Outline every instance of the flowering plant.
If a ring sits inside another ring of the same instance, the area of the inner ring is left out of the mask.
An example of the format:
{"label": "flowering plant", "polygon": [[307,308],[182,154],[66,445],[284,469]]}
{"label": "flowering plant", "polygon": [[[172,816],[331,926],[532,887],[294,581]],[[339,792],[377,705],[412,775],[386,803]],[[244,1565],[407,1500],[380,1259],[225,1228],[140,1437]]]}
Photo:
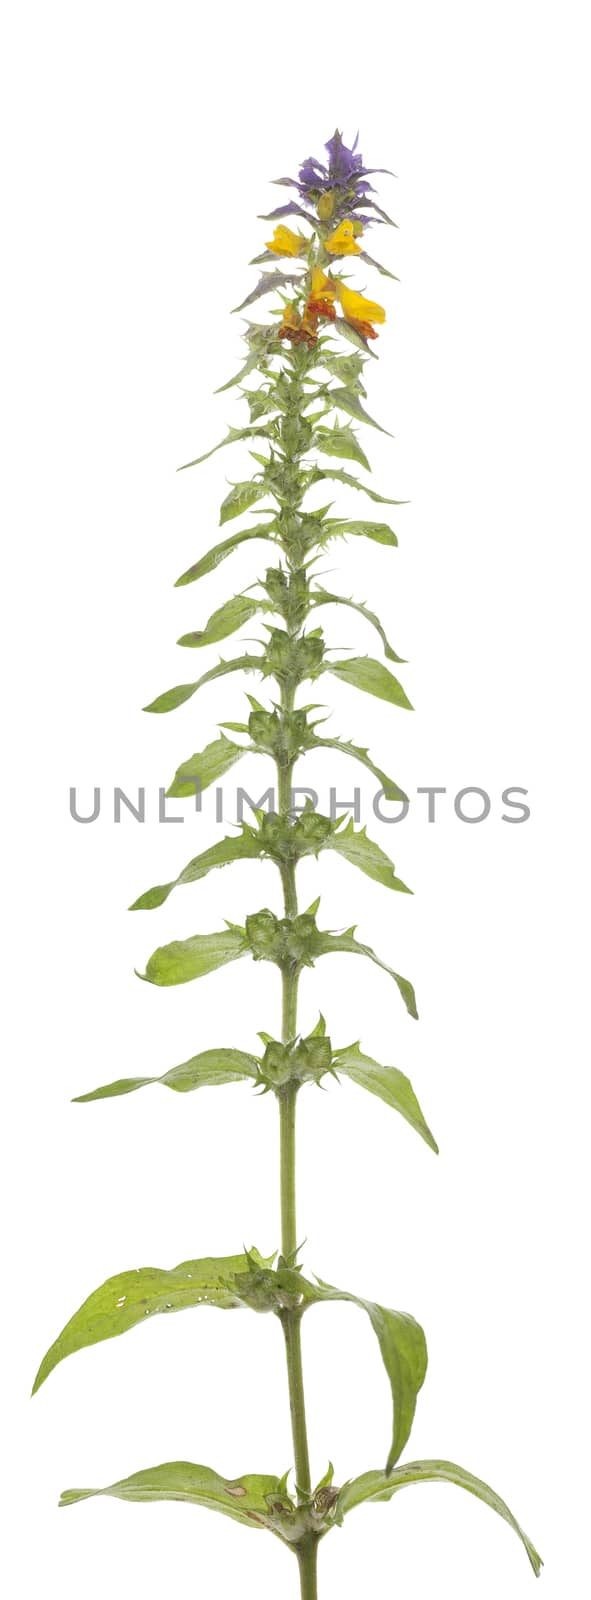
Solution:
{"label": "flowering plant", "polygon": [[[244,671],[275,682],[279,697],[265,704],[250,694],[248,720],[223,723],[218,739],[182,762],[167,793],[180,798],[214,783],[250,750],[273,760],[278,775],[274,806],[191,860],[172,881],[147,889],[130,909],[152,911],[177,888],[239,859],[271,860],[279,870],[283,899],[281,914],[265,907],[215,933],[202,933],[155,949],[141,977],[155,986],[181,985],[246,956],[278,967],[282,991],[281,1038],[262,1033],[257,1051],[232,1044],[200,1052],[157,1079],[120,1079],[79,1097],[84,1102],[128,1093],[156,1080],[179,1093],[245,1080],[277,1100],[280,1128],[281,1186],[281,1253],[264,1257],[254,1248],[227,1257],[188,1260],[172,1268],[120,1272],[94,1291],[66,1325],[40,1364],[35,1390],[66,1355],[126,1331],[155,1314],[203,1305],[275,1315],[284,1336],[293,1442],[294,1475],[250,1474],[229,1478],[208,1467],[178,1460],[135,1473],[101,1490],[71,1489],[61,1497],[63,1506],[101,1493],[132,1501],[174,1499],[219,1511],[250,1528],[272,1532],[297,1559],[302,1600],[315,1600],[319,1544],[361,1503],[388,1500],[406,1485],[435,1480],[457,1484],[492,1507],[519,1534],[536,1575],[541,1559],[503,1500],[481,1480],[446,1459],[401,1462],[427,1367],[425,1335],[414,1318],[304,1274],[297,1246],[295,1141],[297,1099],[304,1086],[344,1075],[394,1109],[435,1152],[438,1148],[406,1075],[363,1054],[360,1044],[334,1045],[322,1016],[307,1034],[298,1028],[299,975],[326,953],[343,952],[375,961],[393,981],[411,1018],[418,1016],[413,986],[349,929],[342,933],[317,926],[318,901],[300,911],[296,887],[297,864],[304,856],[330,850],[392,892],[409,893],[381,848],[353,825],[322,815],[309,803],[299,812],[292,802],[294,763],[309,750],[326,748],[357,759],[376,776],[389,798],[407,798],[364,748],[326,734],[316,706],[297,702],[302,685],[331,675],[397,708],[411,709],[403,687],[388,665],[372,657],[335,656],[317,622],[320,609],[335,604],[355,609],[375,631],[390,664],[400,661],[378,617],[363,604],[325,589],[318,580],[317,561],[332,540],[359,536],[393,548],[398,542],[387,522],[331,516],[331,505],[310,508],[309,491],[331,479],[362,491],[379,505],[397,505],[334,461],[370,466],[351,421],[379,427],[364,409],[366,365],[386,316],[384,308],[349,283],[350,268],[360,261],[390,278],[394,276],[364,251],[367,228],[391,222],[374,198],[372,172],[337,131],[326,146],[327,160],[306,159],[295,178],[278,179],[295,194],[268,216],[274,230],[257,262],[266,268],[238,311],[277,291],[281,299],[275,317],[246,325],[246,362],[225,389],[238,385],[249,408],[249,423],[231,430],[215,449],[248,440],[256,468],[249,480],[234,482],[221,507],[222,526],[258,506],[255,524],[242,526],[197,560],[177,581],[183,586],[204,578],[248,540],[266,543],[271,564],[253,587],[221,604],[202,628],[179,639],[182,648],[200,649],[230,637],[255,617],[267,618],[264,642],[163,693],[146,708],[151,713],[169,713],[218,676]],[[332,1467],[315,1482],[309,1460],[301,1344],[302,1320],[313,1306],[336,1300],[354,1303],[368,1316],[387,1375],[393,1404],[390,1440],[381,1466],[335,1485]],[[257,372],[260,382],[252,389],[244,381]]]}

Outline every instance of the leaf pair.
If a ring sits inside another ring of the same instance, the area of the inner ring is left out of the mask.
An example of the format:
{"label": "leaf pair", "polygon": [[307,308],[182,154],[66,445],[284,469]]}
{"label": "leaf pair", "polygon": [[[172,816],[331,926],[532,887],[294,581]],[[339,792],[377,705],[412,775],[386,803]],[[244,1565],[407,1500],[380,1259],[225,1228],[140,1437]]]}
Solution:
{"label": "leaf pair", "polygon": [[[144,1087],[158,1084],[180,1093],[191,1092],[204,1087],[217,1087],[240,1082],[261,1083],[261,1059],[252,1055],[232,1048],[215,1048],[200,1053],[159,1076],[122,1078],[75,1097],[75,1103],[86,1103],[126,1095]],[[359,1043],[334,1051],[329,1068],[336,1077],[343,1076],[378,1098],[401,1116],[420,1136],[434,1152],[438,1154],[438,1146],[424,1116],[409,1079],[395,1067],[382,1065],[361,1051]]]}
{"label": "leaf pair", "polygon": [[[427,1354],[423,1331],[409,1315],[393,1311],[317,1280],[314,1284],[303,1278],[297,1270],[282,1267],[272,1272],[273,1257],[265,1259],[253,1250],[238,1256],[185,1261],[172,1269],[143,1268],[114,1275],[93,1292],[70,1319],[42,1361],[33,1386],[34,1394],[61,1361],[82,1349],[127,1332],[150,1316],[208,1305],[225,1311],[255,1304],[259,1310],[279,1310],[285,1302],[286,1293],[307,1308],[316,1303],[342,1301],[353,1303],[366,1313],[375,1332],[390,1385],[394,1411],[393,1432],[387,1471],[399,1457],[410,1433],[418,1394],[426,1374]],[[256,1285],[262,1276],[266,1298],[257,1303],[249,1298],[250,1284]]]}
{"label": "leaf pair", "polygon": [[[239,745],[229,739],[223,733],[201,752],[196,752],[179,767],[167,792],[169,798],[182,798],[193,797],[213,784],[246,754],[257,749],[252,745]],[[311,734],[307,740],[306,748],[325,748],[351,756],[370,771],[378,780],[387,798],[405,803],[408,798],[402,789],[372,761],[366,749],[336,738],[321,737]]]}
{"label": "leaf pair", "polygon": [[[161,1465],[135,1474],[103,1489],[71,1489],[63,1493],[59,1505],[66,1506],[94,1496],[111,1496],[131,1502],[152,1502],[158,1500],[177,1500],[223,1513],[246,1526],[273,1527],[269,1509],[277,1498],[283,1506],[286,1500],[284,1481],[267,1476],[246,1475],[233,1480],[223,1479],[211,1469],[186,1462],[174,1462]],[[339,1492],[335,1508],[335,1520],[340,1521],[354,1508],[363,1503],[390,1500],[401,1488],[421,1482],[442,1482],[458,1485],[495,1511],[512,1529],[522,1542],[535,1575],[539,1576],[543,1563],[536,1549],[517,1521],[507,1505],[491,1487],[464,1469],[448,1461],[429,1460],[410,1463],[397,1468],[387,1476],[378,1472],[369,1472],[349,1482]]]}
{"label": "leaf pair", "polygon": [[[227,836],[192,859],[174,881],[150,888],[131,905],[130,910],[150,910],[160,907],[176,887],[196,882],[214,870],[241,860],[257,860],[264,856],[274,859],[271,849],[265,844],[265,833],[243,823],[237,836]],[[341,819],[331,825],[329,819],[320,818],[330,830],[324,840],[317,841],[310,853],[318,855],[320,851],[329,850],[343,858],[373,880],[390,889],[405,893],[411,892],[396,875],[393,864],[379,845],[367,837],[365,826],[356,832],[352,818],[343,829]],[[311,817],[319,815],[311,811],[305,814]]]}

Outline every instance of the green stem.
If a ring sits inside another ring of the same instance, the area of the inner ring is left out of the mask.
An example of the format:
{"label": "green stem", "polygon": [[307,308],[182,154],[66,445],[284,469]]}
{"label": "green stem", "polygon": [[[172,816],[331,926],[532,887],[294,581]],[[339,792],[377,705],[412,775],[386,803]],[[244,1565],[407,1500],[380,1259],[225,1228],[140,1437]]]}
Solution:
{"label": "green stem", "polygon": [[[285,1341],[296,1481],[299,1500],[310,1494],[311,1480],[305,1406],[301,1343],[301,1311],[283,1311],[281,1318]],[[298,1083],[290,1082],[279,1092],[280,1134],[281,1250],[285,1258],[293,1257],[298,1247],[296,1203],[296,1107]],[[298,973],[287,969],[282,972],[282,1041],[287,1044],[295,1037],[297,1026]],[[286,916],[297,916],[297,897],[294,866],[290,862],[281,871]],[[315,1580],[315,1559],[303,1552],[300,1562],[302,1597],[311,1600],[316,1593]],[[292,770],[291,766],[278,769],[278,809],[280,814],[287,815],[290,809]],[[287,711],[293,707],[293,692],[286,687],[282,695],[282,710]]]}
{"label": "green stem", "polygon": [[315,1538],[308,1546],[299,1553],[298,1557],[300,1573],[301,1600],[318,1600],[317,1566],[318,1542]]}
{"label": "green stem", "polygon": [[[286,1309],[279,1314],[285,1342],[296,1486],[298,1503],[307,1502],[311,1493],[311,1477],[306,1418],[301,1339],[301,1309]],[[281,1253],[285,1259],[294,1258],[298,1245],[296,1201],[296,1107],[299,1084],[292,1080],[279,1089],[280,1132]],[[289,1044],[297,1035],[298,970],[285,966],[282,971],[282,1043]],[[317,1600],[317,1536],[310,1533],[296,1550],[299,1565],[301,1600]],[[298,906],[294,862],[282,863],[280,870],[283,892],[285,917],[294,920],[298,914]],[[286,818],[290,816],[293,763],[277,766],[277,809],[280,816]],[[294,711],[295,683],[281,684],[281,714],[286,719]],[[301,405],[302,393],[295,361],[292,366],[292,390],[294,411]]]}

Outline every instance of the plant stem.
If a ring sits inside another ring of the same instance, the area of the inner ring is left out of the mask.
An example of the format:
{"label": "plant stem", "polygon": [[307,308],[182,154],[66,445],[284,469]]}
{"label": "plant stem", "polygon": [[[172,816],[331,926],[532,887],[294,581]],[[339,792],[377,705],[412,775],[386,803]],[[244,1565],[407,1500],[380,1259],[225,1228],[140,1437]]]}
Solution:
{"label": "plant stem", "polygon": [[298,1557],[300,1573],[301,1600],[318,1600],[317,1565],[318,1542],[315,1538],[308,1546],[299,1553]]}
{"label": "plant stem", "polygon": [[[301,1344],[301,1311],[283,1311],[281,1318],[285,1341],[296,1482],[299,1500],[310,1493],[311,1481],[306,1419]],[[290,1082],[279,1094],[280,1131],[281,1250],[284,1257],[292,1257],[297,1250],[296,1189],[296,1107],[298,1083]],[[297,1028],[297,1008],[298,974],[285,969],[282,975],[282,1043],[289,1043],[295,1036]],[[281,871],[286,916],[297,916],[297,898],[294,866],[288,863]],[[303,1552],[300,1562],[302,1597],[311,1600],[316,1596],[315,1557]],[[286,816],[290,810],[292,767],[278,768],[278,811]],[[294,700],[287,687],[282,696],[282,709],[290,710]]]}
{"label": "plant stem", "polygon": [[[279,1315],[285,1342],[297,1499],[299,1504],[308,1501],[311,1493],[311,1477],[307,1431],[301,1343],[301,1309],[284,1309]],[[284,1258],[295,1258],[298,1245],[296,1199],[296,1108],[299,1085],[294,1079],[279,1089],[280,1132],[281,1251]],[[282,970],[282,1042],[289,1045],[297,1035],[298,970],[285,966]],[[317,1600],[317,1535],[310,1534],[296,1550],[299,1565],[301,1600]],[[291,812],[291,794],[294,762],[277,765],[277,808],[279,816],[289,819]],[[280,867],[285,917],[294,920],[298,914],[294,861],[284,861]],[[296,683],[284,681],[281,685],[281,717],[288,720],[294,709]],[[292,367],[292,403],[294,414],[299,411],[302,401],[302,390],[295,362]],[[297,450],[290,460],[295,464],[299,454]],[[301,631],[297,625],[291,636]]]}

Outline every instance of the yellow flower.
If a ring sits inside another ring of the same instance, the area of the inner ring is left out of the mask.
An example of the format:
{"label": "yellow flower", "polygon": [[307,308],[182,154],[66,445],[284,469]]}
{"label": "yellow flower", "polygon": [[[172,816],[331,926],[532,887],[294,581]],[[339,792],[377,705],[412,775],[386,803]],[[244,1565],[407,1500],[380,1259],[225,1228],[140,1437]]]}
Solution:
{"label": "yellow flower", "polygon": [[345,219],[339,225],[335,231],[325,242],[325,248],[330,254],[337,255],[361,254],[361,247],[356,240],[354,223],[349,219]]}
{"label": "yellow flower", "polygon": [[377,323],[381,324],[385,322],[386,316],[384,308],[377,303],[367,299],[362,295],[346,287],[343,283],[339,282],[338,292],[340,301],[345,318],[365,338],[377,338],[373,324]]}
{"label": "yellow flower", "polygon": [[265,242],[267,247],[273,254],[296,257],[307,247],[309,241],[301,233],[296,233],[287,226],[281,224],[275,227],[273,239]]}
{"label": "yellow flower", "polygon": [[311,298],[314,299],[320,298],[334,302],[336,295],[336,286],[335,281],[326,275],[321,268],[316,266],[312,268],[311,279]]}

